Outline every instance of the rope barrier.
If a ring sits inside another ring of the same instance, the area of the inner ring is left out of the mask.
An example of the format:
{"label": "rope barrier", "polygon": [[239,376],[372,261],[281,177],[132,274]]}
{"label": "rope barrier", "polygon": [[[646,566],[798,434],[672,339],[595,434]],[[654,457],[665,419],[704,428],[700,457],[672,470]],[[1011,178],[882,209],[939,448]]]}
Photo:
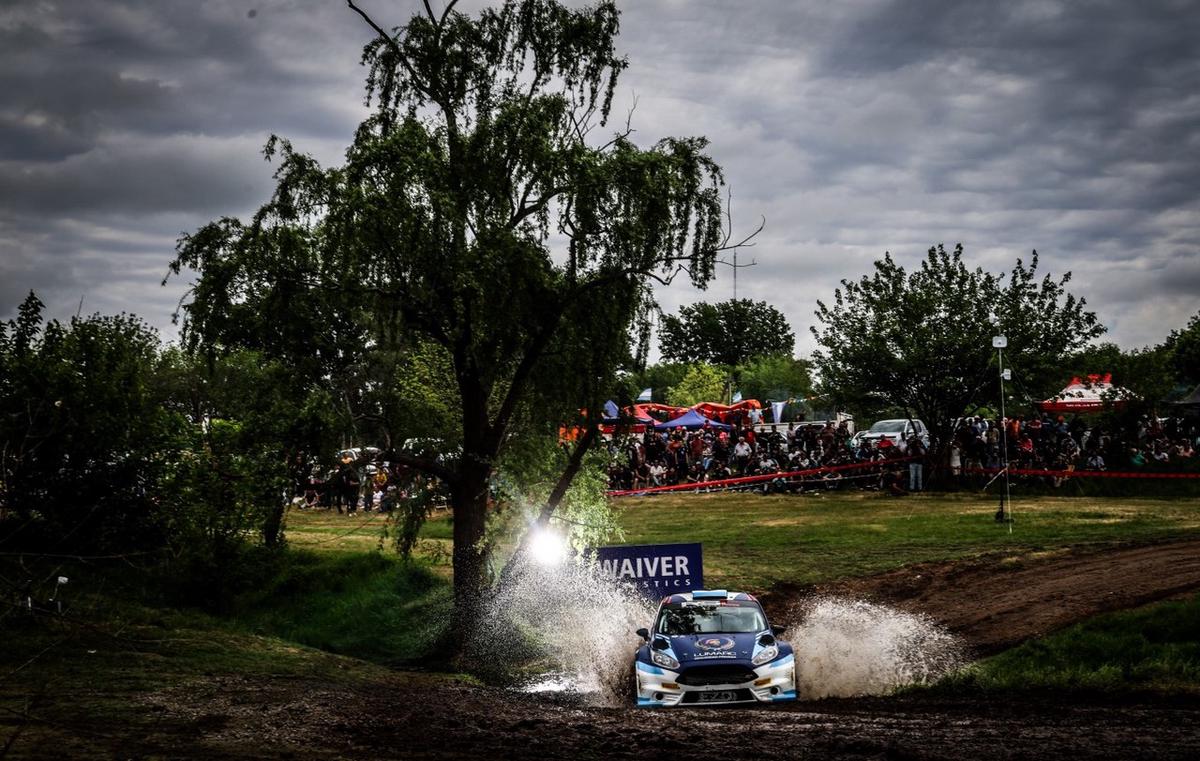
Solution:
{"label": "rope barrier", "polygon": [[[839,465],[795,471],[671,485],[644,487],[639,489],[611,490],[605,493],[610,497],[636,496],[670,492],[738,488],[778,480],[791,481],[811,476],[865,469],[881,469],[897,464],[909,462],[917,458],[907,457],[877,461]],[[1127,471],[1049,470],[1045,469],[1009,468],[1009,474],[1063,478],[1087,478],[1182,479],[1200,479],[1200,473],[1137,472]],[[963,467],[960,472],[992,475],[1003,472],[1002,468]],[[867,474],[856,478],[869,477],[875,474]]]}
{"label": "rope barrier", "polygon": [[[1152,479],[1200,479],[1200,473],[1135,472],[1126,471],[1054,470],[1018,468],[1010,468],[1009,473],[1015,475],[1025,475],[1064,478],[1119,478]],[[1003,472],[1003,468],[966,467],[960,470],[964,473],[994,474]]]}
{"label": "rope barrier", "polygon": [[915,457],[906,457],[867,462],[828,466],[797,471],[763,474],[716,480],[624,490],[613,490],[605,493],[611,497],[642,495],[667,492],[709,489],[733,486],[748,486],[753,484],[778,480],[791,480],[814,475],[872,468],[882,468],[911,461]]}

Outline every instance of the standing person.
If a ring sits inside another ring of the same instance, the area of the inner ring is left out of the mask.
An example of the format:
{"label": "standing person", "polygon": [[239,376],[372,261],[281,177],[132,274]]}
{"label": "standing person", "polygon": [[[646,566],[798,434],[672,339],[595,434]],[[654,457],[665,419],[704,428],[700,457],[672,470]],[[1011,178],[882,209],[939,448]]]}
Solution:
{"label": "standing person", "polygon": [[752,451],[751,446],[747,443],[746,438],[743,436],[739,438],[733,450],[734,459],[738,474],[740,475],[745,473]]}
{"label": "standing person", "polygon": [[910,436],[907,447],[907,456],[914,458],[909,463],[909,492],[923,491],[923,464],[926,453],[926,449],[920,437],[915,433]]}
{"label": "standing person", "polygon": [[347,458],[342,458],[339,463],[336,470],[329,483],[333,503],[338,514],[342,514],[347,497],[347,485],[351,479],[352,467]]}
{"label": "standing person", "polygon": [[952,441],[949,451],[949,464],[951,472],[955,482],[957,483],[961,474],[961,450],[957,438]]}
{"label": "standing person", "polygon": [[687,483],[689,479],[689,465],[688,448],[681,442],[672,452],[673,459],[672,463],[675,476],[674,483],[678,484]]}
{"label": "standing person", "polygon": [[361,479],[357,469],[351,462],[344,462],[345,468],[343,491],[343,497],[347,507],[347,514],[352,515],[357,513],[361,483]]}

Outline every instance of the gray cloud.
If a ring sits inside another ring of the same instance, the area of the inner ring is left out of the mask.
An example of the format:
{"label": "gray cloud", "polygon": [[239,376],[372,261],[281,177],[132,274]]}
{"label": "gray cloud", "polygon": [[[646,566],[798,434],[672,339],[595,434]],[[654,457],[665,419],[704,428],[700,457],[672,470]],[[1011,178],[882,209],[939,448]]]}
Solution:
{"label": "gray cloud", "polygon": [[[768,227],[742,259],[758,264],[739,273],[739,295],[771,301],[789,314],[803,352],[812,348],[807,329],[817,299],[828,299],[840,279],[862,276],[885,250],[913,265],[931,244],[964,242],[970,263],[1001,272],[1036,247],[1046,272],[1074,271],[1072,291],[1087,298],[1117,342],[1130,347],[1156,342],[1196,312],[1200,269],[1200,59],[1193,51],[1200,23],[1193,2],[862,0],[831,3],[764,0],[732,6],[720,0],[624,2],[622,46],[633,64],[621,81],[617,114],[637,103],[633,123],[643,144],[665,135],[707,134],[731,184],[738,229],[750,229],[765,215]],[[364,112],[359,52],[370,32],[342,3],[304,0],[61,2],[0,8],[0,308],[7,315],[31,286],[55,309],[73,312],[84,293],[86,309],[137,311],[163,327],[184,285],[157,286],[178,234],[221,214],[247,215],[269,193],[271,168],[257,155],[268,134],[278,132],[325,161],[336,161]],[[678,284],[660,292],[664,308],[732,296],[730,272],[726,267],[706,293]],[[367,2],[386,25],[400,23],[419,5]]]}

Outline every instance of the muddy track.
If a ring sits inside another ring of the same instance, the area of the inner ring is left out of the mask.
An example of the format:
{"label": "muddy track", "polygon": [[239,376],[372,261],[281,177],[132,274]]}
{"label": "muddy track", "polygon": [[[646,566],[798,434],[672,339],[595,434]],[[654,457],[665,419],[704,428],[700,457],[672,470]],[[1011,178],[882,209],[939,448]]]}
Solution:
{"label": "muddy track", "polygon": [[815,595],[845,595],[928,615],[957,634],[976,655],[993,654],[1031,638],[1040,637],[1091,616],[1200,592],[1200,538],[1154,544],[1068,551],[1045,556],[1020,558],[989,556],[968,561],[918,564],[870,577],[811,587],[782,585],[761,597],[773,618],[792,621],[798,614],[800,602]]}

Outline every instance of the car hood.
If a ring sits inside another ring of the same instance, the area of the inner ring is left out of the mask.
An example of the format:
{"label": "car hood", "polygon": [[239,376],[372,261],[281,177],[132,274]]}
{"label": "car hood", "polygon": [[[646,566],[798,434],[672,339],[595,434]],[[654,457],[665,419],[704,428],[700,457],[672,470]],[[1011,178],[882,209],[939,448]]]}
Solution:
{"label": "car hood", "polygon": [[680,635],[669,637],[672,650],[680,664],[715,663],[750,660],[757,647],[757,639],[763,633],[756,633]]}

